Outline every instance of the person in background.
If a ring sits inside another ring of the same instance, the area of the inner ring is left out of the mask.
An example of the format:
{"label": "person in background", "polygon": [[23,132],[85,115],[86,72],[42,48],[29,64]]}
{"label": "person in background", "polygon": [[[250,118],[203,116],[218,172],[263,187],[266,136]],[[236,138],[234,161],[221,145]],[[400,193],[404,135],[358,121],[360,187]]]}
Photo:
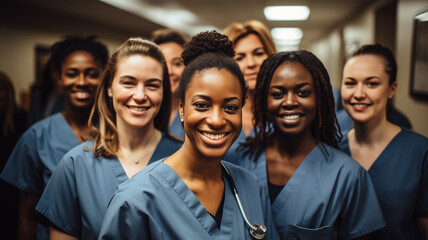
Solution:
{"label": "person in background", "polygon": [[397,69],[395,58],[389,49],[379,44],[361,46],[346,63],[343,70],[343,77],[341,94],[344,108],[353,120],[353,128],[347,132],[340,144],[340,148],[349,154],[367,170],[374,185],[387,226],[377,234],[375,239],[428,239],[428,142],[427,138],[408,129],[395,125],[387,120],[387,103],[395,94],[397,87],[396,77]]}
{"label": "person in background", "polygon": [[[2,171],[17,141],[26,129],[26,113],[18,107],[15,98],[15,91],[11,80],[5,72],[0,70],[0,172]],[[0,191],[3,195],[0,199],[0,230],[2,238],[7,239],[16,239],[18,219],[18,214],[19,192],[16,188],[5,182],[0,179]]]}
{"label": "person in background", "polygon": [[65,37],[52,46],[52,55],[54,68],[57,73],[57,79],[64,94],[66,106],[64,111],[53,115],[35,124],[22,135],[15,147],[0,177],[20,190],[19,217],[19,224],[18,239],[34,239],[35,235],[39,239],[48,239],[48,229],[35,222],[35,207],[52,173],[63,156],[68,151],[90,137],[90,130],[88,124],[89,115],[93,104],[97,87],[99,83],[100,74],[108,58],[108,52],[105,45],[95,40],[95,37],[70,36]]}
{"label": "person in background", "polygon": [[187,39],[185,35],[178,31],[170,29],[160,29],[152,32],[152,41],[158,45],[161,49],[165,57],[166,62],[168,67],[169,78],[171,83],[171,114],[169,122],[169,129],[170,133],[180,138],[184,139],[184,130],[180,120],[180,117],[178,113],[178,102],[177,91],[181,76],[185,66],[181,58],[181,54],[184,49]]}
{"label": "person in background", "polygon": [[53,61],[55,60],[50,56],[42,71],[41,82],[33,87],[27,119],[27,126],[29,127],[35,123],[47,117],[56,113],[61,112],[65,109],[65,101],[63,93],[60,85],[57,78],[58,74],[55,70]]}
{"label": "person in background", "polygon": [[[187,44],[182,56],[186,66],[178,89],[180,117],[182,118],[185,131],[185,140],[182,147],[174,154],[145,168],[131,179],[119,186],[108,207],[101,230],[99,239],[253,239],[249,232],[249,227],[243,218],[233,193],[234,185],[239,193],[243,208],[250,223],[263,224],[268,228],[264,239],[278,239],[271,218],[267,192],[252,174],[229,163],[220,161],[222,157],[238,136],[241,130],[242,114],[241,109],[245,102],[246,87],[244,79],[239,67],[232,58],[234,54],[232,42],[224,35],[213,31],[198,34]],[[236,184],[232,184],[229,178],[233,178]]]}
{"label": "person in background", "polygon": [[254,98],[255,136],[249,138],[244,145],[246,151],[245,158],[238,161],[240,166],[254,173],[267,188],[272,206],[272,216],[281,239],[348,239],[365,238],[370,233],[385,226],[381,210],[373,186],[367,173],[359,164],[346,154],[338,150],[338,144],[336,140],[338,136],[337,122],[334,110],[334,99],[328,73],[321,61],[309,51],[299,51],[283,52],[271,55],[263,64],[258,77]]}
{"label": "person in background", "polygon": [[235,55],[234,59],[238,64],[243,74],[248,87],[247,98],[247,104],[242,108],[243,121],[242,132],[225,156],[224,159],[233,163],[241,158],[237,150],[241,142],[245,142],[247,136],[253,135],[254,122],[253,109],[254,102],[253,100],[255,91],[256,81],[261,66],[264,60],[270,55],[276,52],[275,46],[273,40],[267,27],[261,22],[254,20],[243,23],[233,23],[226,28],[223,32],[227,35],[234,45]]}
{"label": "person in background", "polygon": [[91,112],[90,123],[93,139],[78,146],[67,153],[59,164],[51,178],[36,208],[43,221],[50,226],[50,239],[96,239],[100,230],[103,218],[109,201],[118,185],[129,179],[148,164],[172,154],[180,148],[182,143],[169,135],[168,130],[168,122],[170,111],[170,83],[166,64],[160,48],[153,42],[139,38],[130,38],[118,48],[107,64],[98,89],[94,107]]}

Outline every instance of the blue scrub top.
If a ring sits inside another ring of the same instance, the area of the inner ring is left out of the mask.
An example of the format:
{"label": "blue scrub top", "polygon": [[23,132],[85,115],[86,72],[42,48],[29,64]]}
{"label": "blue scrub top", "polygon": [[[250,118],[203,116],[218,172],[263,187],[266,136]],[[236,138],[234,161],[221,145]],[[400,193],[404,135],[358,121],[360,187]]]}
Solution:
{"label": "blue scrub top", "polygon": [[176,116],[171,124],[168,129],[171,134],[175,136],[184,140],[185,136],[185,134],[183,126],[181,122],[181,118],[179,112],[177,112]]}
{"label": "blue scrub top", "polygon": [[[116,190],[118,185],[129,179],[117,157],[111,159],[102,157],[95,158],[92,151],[86,150],[93,148],[93,141],[88,141],[76,147],[66,154],[58,166],[47,186],[36,208],[41,221],[60,230],[61,231],[75,237],[83,239],[96,239],[98,235],[107,206],[109,201]],[[182,143],[171,139],[164,134],[148,164],[172,154],[180,148]]]}
{"label": "blue scrub top", "polygon": [[[223,213],[219,230],[214,219],[206,210],[194,194],[171,167],[161,161],[147,167],[142,171],[138,173],[131,179],[120,186],[111,201],[105,216],[99,239],[252,239],[240,211],[229,184],[224,175],[225,188]],[[250,223],[263,224],[267,227],[266,239],[278,239],[271,217],[271,211],[267,192],[252,174],[225,161],[225,164],[235,181],[244,210]]]}
{"label": "blue scrub top", "polygon": [[[326,151],[319,143],[306,157],[272,204],[272,216],[281,239],[338,239],[351,239],[365,235],[385,226],[381,211],[374,189],[366,171],[354,160],[347,155],[336,149],[325,144]],[[240,166],[252,172],[267,187],[268,177],[264,151],[256,161],[250,160],[248,155],[240,161]]]}
{"label": "blue scrub top", "polygon": [[[375,161],[368,171],[376,191],[387,226],[386,228],[380,231],[377,239],[419,239],[416,218],[428,217],[428,140],[427,138],[408,129],[402,128],[401,132],[396,135]],[[348,140],[348,136],[344,134],[344,139],[340,144],[340,148],[350,155]]]}
{"label": "blue scrub top", "polygon": [[[65,153],[80,143],[61,113],[57,113],[35,124],[25,132],[16,145],[0,177],[2,179],[23,191],[36,196],[41,196],[46,185],[57,165]],[[36,233],[37,239],[48,239],[48,228],[38,224]]]}

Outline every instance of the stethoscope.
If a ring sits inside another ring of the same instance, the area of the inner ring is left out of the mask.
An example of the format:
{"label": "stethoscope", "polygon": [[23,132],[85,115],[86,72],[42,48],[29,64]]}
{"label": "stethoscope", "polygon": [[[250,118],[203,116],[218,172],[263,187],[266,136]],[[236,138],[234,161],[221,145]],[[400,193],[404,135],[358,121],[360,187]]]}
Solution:
{"label": "stethoscope", "polygon": [[222,163],[221,164],[221,165],[226,174],[226,177],[233,191],[236,200],[240,209],[240,211],[246,223],[249,227],[249,232],[252,237],[256,239],[263,239],[267,229],[265,225],[251,224],[248,220],[242,206],[238,193],[236,186],[232,177],[226,166]]}

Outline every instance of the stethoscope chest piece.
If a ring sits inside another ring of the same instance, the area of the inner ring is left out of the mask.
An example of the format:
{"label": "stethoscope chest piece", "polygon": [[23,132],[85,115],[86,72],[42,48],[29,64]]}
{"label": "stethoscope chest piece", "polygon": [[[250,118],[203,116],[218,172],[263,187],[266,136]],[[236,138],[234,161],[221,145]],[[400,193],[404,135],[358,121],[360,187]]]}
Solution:
{"label": "stethoscope chest piece", "polygon": [[[254,228],[250,228],[250,232],[251,236],[255,239],[263,239],[265,235],[267,229],[265,225],[261,225],[253,224],[252,225]],[[255,227],[256,230],[254,230]]]}

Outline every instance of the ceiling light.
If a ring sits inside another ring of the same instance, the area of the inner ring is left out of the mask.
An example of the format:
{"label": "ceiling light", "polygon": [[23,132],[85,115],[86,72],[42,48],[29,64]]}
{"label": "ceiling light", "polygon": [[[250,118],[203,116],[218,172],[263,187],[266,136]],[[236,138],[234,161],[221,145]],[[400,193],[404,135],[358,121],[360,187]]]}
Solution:
{"label": "ceiling light", "polygon": [[428,21],[428,12],[426,12],[421,14],[420,14],[415,17],[417,19],[420,21]]}
{"label": "ceiling light", "polygon": [[310,13],[310,9],[306,6],[268,6],[264,8],[264,14],[267,20],[274,21],[302,21],[307,20],[308,17]]}
{"label": "ceiling light", "polygon": [[300,28],[274,28],[271,30],[271,34],[275,41],[276,40],[280,40],[301,39],[303,36],[303,34]]}

